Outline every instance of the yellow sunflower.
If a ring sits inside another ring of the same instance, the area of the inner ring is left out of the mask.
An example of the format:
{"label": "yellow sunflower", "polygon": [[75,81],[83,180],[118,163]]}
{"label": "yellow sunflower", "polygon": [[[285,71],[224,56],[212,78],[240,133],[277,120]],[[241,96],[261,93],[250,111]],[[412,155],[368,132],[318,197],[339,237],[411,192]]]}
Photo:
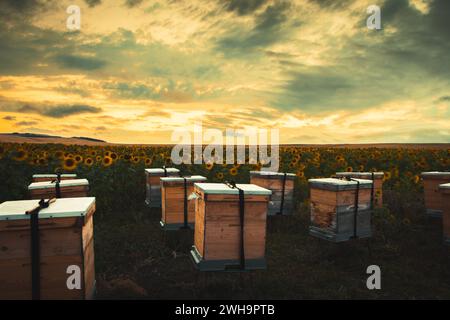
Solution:
{"label": "yellow sunflower", "polygon": [[77,166],[77,165],[76,161],[72,158],[65,158],[63,164],[63,166],[64,170],[71,171],[75,170]]}
{"label": "yellow sunflower", "polygon": [[22,149],[20,149],[15,152],[13,159],[17,161],[23,161],[27,159],[28,157],[28,152]]}
{"label": "yellow sunflower", "polygon": [[232,167],[229,171],[229,172],[232,176],[236,176],[238,172],[238,169],[236,167]]}
{"label": "yellow sunflower", "polygon": [[74,159],[77,163],[79,163],[83,162],[83,157],[80,155],[76,155],[75,154]]}
{"label": "yellow sunflower", "polygon": [[107,156],[105,156],[102,161],[102,165],[105,167],[108,167],[112,165],[113,161],[111,157]]}
{"label": "yellow sunflower", "polygon": [[216,172],[216,177],[217,179],[222,180],[224,178],[224,174],[222,172],[218,172],[217,174]]}
{"label": "yellow sunflower", "polygon": [[84,164],[89,167],[91,167],[93,165],[94,161],[92,158],[89,157],[84,160]]}

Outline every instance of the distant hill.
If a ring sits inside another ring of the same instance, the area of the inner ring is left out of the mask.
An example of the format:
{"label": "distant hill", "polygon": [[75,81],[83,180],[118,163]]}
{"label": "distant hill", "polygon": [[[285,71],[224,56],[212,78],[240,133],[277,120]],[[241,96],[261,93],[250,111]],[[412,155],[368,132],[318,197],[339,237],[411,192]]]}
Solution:
{"label": "distant hill", "polygon": [[65,137],[49,135],[44,134],[24,133],[6,133],[0,134],[0,142],[9,143],[43,143],[41,144],[49,143],[71,145],[69,144],[80,145],[108,145],[109,143],[103,140],[86,137]]}
{"label": "distant hill", "polygon": [[[0,143],[40,143],[44,144],[47,143],[71,145],[95,145],[99,146],[114,145],[120,145],[117,143],[110,143],[103,140],[87,137],[65,137],[41,134],[27,133],[0,133]],[[334,148],[395,148],[426,149],[450,149],[450,143],[371,143],[364,143],[360,144],[280,144],[283,146],[311,147]],[[173,144],[119,144],[122,145],[144,145],[153,146],[173,146]]]}

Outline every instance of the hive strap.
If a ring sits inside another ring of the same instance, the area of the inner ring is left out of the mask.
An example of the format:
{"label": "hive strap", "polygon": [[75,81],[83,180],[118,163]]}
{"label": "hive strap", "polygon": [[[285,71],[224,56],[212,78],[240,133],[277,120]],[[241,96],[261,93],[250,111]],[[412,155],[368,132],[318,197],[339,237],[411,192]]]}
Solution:
{"label": "hive strap", "polygon": [[31,244],[30,242],[31,254],[31,267],[32,289],[32,300],[40,300],[40,245],[39,222],[39,214],[40,210],[49,207],[50,204],[57,200],[54,198],[47,201],[41,199],[36,207],[26,212],[25,214],[30,216]]}
{"label": "hive strap", "polygon": [[184,224],[183,228],[187,229],[188,227],[188,204],[187,187],[187,181],[186,177],[183,177],[184,181]]}
{"label": "hive strap", "polygon": [[164,177],[167,177],[168,175],[167,170],[165,166],[162,167],[162,168],[164,171]]}
{"label": "hive strap", "polygon": [[239,203],[240,225],[240,269],[243,270],[245,269],[245,258],[244,237],[244,228],[245,206],[245,195],[243,190],[238,187],[234,181],[229,181],[231,182],[226,182],[224,183],[230,187],[230,188],[237,189],[239,192]]}
{"label": "hive strap", "polygon": [[371,175],[372,184],[371,187],[371,196],[370,205],[370,209],[373,210],[374,206],[374,185],[375,181],[374,172],[372,172]]}
{"label": "hive strap", "polygon": [[357,218],[359,203],[359,197],[360,181],[356,179],[350,178],[348,179],[351,181],[355,181],[357,184],[356,193],[355,191],[354,209],[354,231],[353,238],[357,238]]}
{"label": "hive strap", "polygon": [[56,179],[52,180],[51,183],[55,183],[55,194],[56,198],[61,198],[61,188],[60,190],[61,174],[59,173],[57,173],[57,175]]}
{"label": "hive strap", "polygon": [[283,214],[284,205],[285,195],[285,190],[287,174],[288,173],[284,173],[283,177],[282,192],[280,207],[280,209],[278,213],[276,214],[281,215]]}

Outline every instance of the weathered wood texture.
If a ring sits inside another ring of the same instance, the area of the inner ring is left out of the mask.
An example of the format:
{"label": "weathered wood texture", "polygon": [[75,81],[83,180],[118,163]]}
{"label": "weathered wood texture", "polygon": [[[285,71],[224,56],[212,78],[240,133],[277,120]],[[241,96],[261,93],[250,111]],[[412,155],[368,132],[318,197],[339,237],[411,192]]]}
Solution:
{"label": "weathered wood texture", "polygon": [[160,177],[174,177],[179,176],[179,170],[175,168],[166,168],[167,172],[165,173],[160,167],[159,170],[155,172],[151,169],[145,169],[146,181],[146,196],[145,203],[151,207],[155,207],[159,208],[162,204],[161,199],[161,190]]}
{"label": "weathered wood texture", "polygon": [[441,184],[450,183],[450,173],[438,172],[423,172],[422,176],[424,188],[424,201],[426,209],[428,214],[432,216],[442,216],[443,206],[442,199],[439,190],[439,185]]}
{"label": "weathered wood texture", "polygon": [[[40,247],[41,287],[40,291],[41,299],[89,299],[94,296],[95,284],[94,244],[93,223],[93,215],[95,211],[95,203],[83,217],[47,218],[39,220]],[[31,270],[30,241],[31,234],[29,220],[2,220],[0,224],[0,299],[31,299]],[[69,265],[78,265],[82,271],[81,278],[81,290],[68,290],[66,282],[69,276],[66,272]]]}
{"label": "weathered wood texture", "polygon": [[[165,226],[169,227],[172,226],[180,226],[184,224],[184,199],[185,197],[184,178],[160,178],[161,184],[162,210],[162,215],[161,220]],[[194,183],[197,182],[206,181],[206,178],[201,176],[195,176],[191,177],[186,177],[186,196],[188,197],[194,190]],[[187,223],[193,225],[195,222],[195,205],[194,201],[189,201],[188,199],[187,204],[188,213],[187,218]]]}
{"label": "weathered wood texture", "polygon": [[[234,260],[238,264],[240,257],[240,231],[241,229],[239,207],[239,195],[221,194],[205,194],[198,188],[194,186],[194,190],[197,195],[195,202],[195,225],[194,244],[202,259],[207,261],[214,260]],[[246,195],[245,200],[244,231],[244,245],[245,259],[263,259],[265,255],[266,227],[266,219],[269,199],[270,195]]]}
{"label": "weathered wood texture", "polygon": [[[32,180],[33,178],[33,182],[39,182],[52,181],[56,179],[58,175],[54,174],[39,174],[37,175],[33,175]],[[61,180],[65,180],[76,179],[76,174],[66,174],[68,175],[62,174],[60,177]]]}
{"label": "weathered wood texture", "polygon": [[443,212],[442,211],[443,239],[445,244],[450,245],[450,183],[446,183],[448,184],[441,184],[440,186],[440,190],[442,206]]}
{"label": "weathered wood texture", "polygon": [[[61,193],[61,198],[67,198],[86,197],[88,196],[89,188],[88,186],[72,186],[68,187],[60,187]],[[56,197],[56,188],[46,188],[44,189],[38,189],[30,190],[30,199],[48,199]]]}
{"label": "weathered wood texture", "polygon": [[[326,186],[310,185],[310,202],[311,234],[332,241],[345,241],[354,236],[355,217],[356,183],[354,187],[338,190],[328,189]],[[371,209],[371,188],[367,186],[372,182],[365,179],[368,184],[360,187],[358,194],[358,206],[356,232],[356,237],[366,237],[371,235]],[[322,179],[313,179],[317,181]]]}
{"label": "weathered wood texture", "polygon": [[[373,194],[374,207],[379,208],[383,207],[383,198],[382,193],[383,195],[382,188],[383,184],[384,172],[374,172],[374,196]],[[372,173],[370,172],[338,172],[337,171],[336,176],[341,177],[347,177],[363,179],[372,180]]]}
{"label": "weathered wood texture", "polygon": [[[274,175],[262,174],[259,172],[252,171],[250,174],[250,183],[257,185],[272,191],[272,193],[268,207],[268,215],[275,215],[280,214],[282,198],[283,198],[283,181],[284,177],[283,174]],[[286,177],[284,191],[284,197],[282,214],[287,215],[292,214],[294,209],[294,181],[295,175],[287,175]]]}

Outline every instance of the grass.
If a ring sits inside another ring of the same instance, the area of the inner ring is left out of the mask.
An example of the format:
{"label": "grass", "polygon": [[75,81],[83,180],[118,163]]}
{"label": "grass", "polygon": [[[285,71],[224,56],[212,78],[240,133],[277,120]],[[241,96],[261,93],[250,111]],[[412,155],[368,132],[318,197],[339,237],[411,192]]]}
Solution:
{"label": "grass", "polygon": [[[267,270],[240,273],[202,272],[196,270],[187,253],[194,239],[192,231],[164,232],[159,227],[160,211],[142,206],[138,212],[123,212],[109,216],[104,214],[96,221],[95,230],[96,267],[98,286],[98,299],[128,298],[171,299],[384,299],[450,299],[450,248],[442,245],[442,228],[440,219],[431,219],[424,216],[419,195],[413,195],[408,199],[398,198],[399,194],[387,192],[385,197],[388,206],[409,208],[412,221],[393,221],[388,209],[377,210],[374,216],[374,236],[369,239],[360,239],[337,244],[314,238],[308,234],[309,213],[306,205],[299,204],[298,209],[293,216],[268,217],[266,257],[268,266]],[[366,268],[373,263],[381,267],[382,290],[368,290],[366,286]]]}

